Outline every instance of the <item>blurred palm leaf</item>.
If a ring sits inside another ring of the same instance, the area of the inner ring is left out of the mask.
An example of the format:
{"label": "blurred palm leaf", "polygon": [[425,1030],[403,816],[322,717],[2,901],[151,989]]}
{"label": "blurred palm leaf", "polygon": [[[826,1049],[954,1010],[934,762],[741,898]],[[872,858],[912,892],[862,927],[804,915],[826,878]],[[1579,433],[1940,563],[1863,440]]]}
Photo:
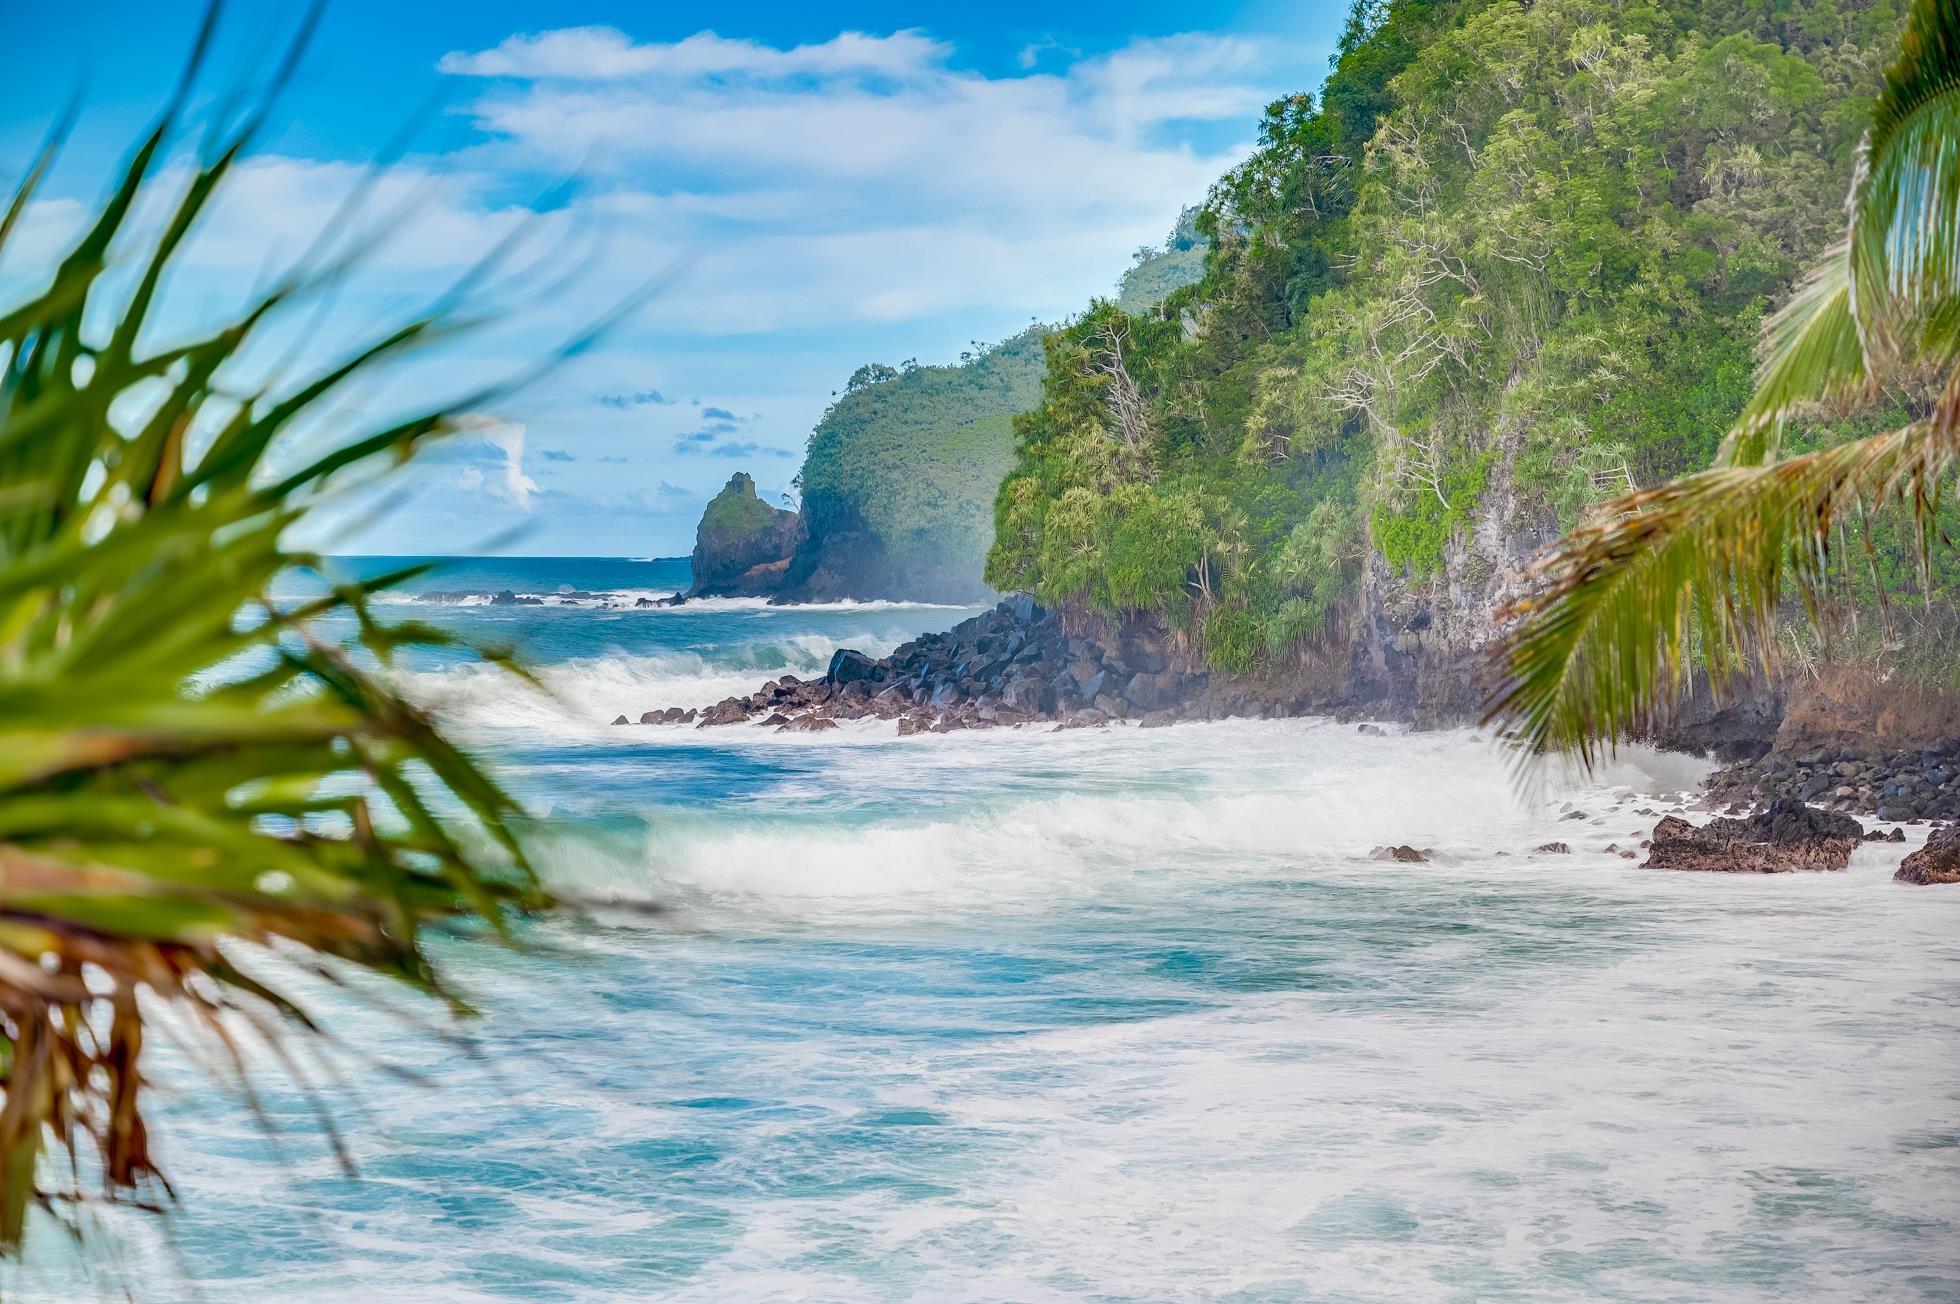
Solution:
{"label": "blurred palm leaf", "polygon": [[[274,577],[321,560],[281,544],[293,522],[348,476],[403,457],[451,425],[440,409],[348,438],[302,462],[273,454],[294,426],[444,328],[440,311],[410,322],[296,389],[234,392],[226,378],[275,316],[310,288],[295,276],[204,337],[145,351],[168,268],[247,145],[254,121],[204,153],[142,257],[116,266],[139,207],[160,200],[159,161],[170,144],[175,105],[131,157],[106,203],[39,292],[0,314],[0,1084],[0,1250],[18,1249],[29,1211],[89,1198],[73,1175],[98,1169],[112,1198],[161,1182],[144,1113],[145,1008],[161,997],[235,1058],[227,1011],[272,1034],[314,1026],[294,1002],[242,969],[253,942],[342,961],[447,996],[423,943],[435,922],[473,917],[503,931],[512,911],[546,904],[510,826],[516,804],[388,683],[386,665],[401,646],[444,642],[439,631],[378,620],[369,599],[415,571],[334,586],[322,597],[282,607],[271,598]],[[0,220],[3,254],[54,154],[49,145]],[[352,616],[359,634],[351,648],[315,637],[310,625],[329,613]],[[61,1167],[41,1162],[51,1146],[68,1153]]]}
{"label": "blurred palm leaf", "polygon": [[[1901,505],[1914,517],[1921,568],[1929,563],[1942,485],[1960,463],[1960,64],[1960,7],[1951,0],[1914,0],[1897,61],[1888,69],[1850,193],[1847,236],[1765,331],[1757,390],[1724,445],[1720,467],[1604,504],[1592,523],[1573,532],[1537,565],[1530,594],[1508,609],[1509,630],[1497,650],[1499,682],[1488,716],[1515,726],[1531,754],[1568,750],[1591,765],[1601,748],[1662,725],[1685,688],[1696,656],[1717,693],[1774,656],[1773,631],[1786,591],[1794,587],[1817,620],[1843,528],[1883,505]],[[1927,415],[1898,431],[1778,461],[1783,427],[1795,415],[1848,409],[1901,382],[1932,385],[1938,394]]]}

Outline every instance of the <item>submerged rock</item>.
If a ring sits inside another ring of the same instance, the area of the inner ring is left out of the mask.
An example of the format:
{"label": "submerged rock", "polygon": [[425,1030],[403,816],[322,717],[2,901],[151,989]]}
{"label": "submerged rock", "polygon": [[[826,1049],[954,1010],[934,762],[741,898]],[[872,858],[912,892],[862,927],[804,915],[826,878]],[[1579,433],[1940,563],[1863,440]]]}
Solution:
{"label": "submerged rock", "polygon": [[1951,825],[1935,831],[1923,847],[1907,856],[1894,876],[1896,881],[1924,885],[1960,883],[1960,825]]}
{"label": "submerged rock", "polygon": [[1371,852],[1371,858],[1380,861],[1390,861],[1404,863],[1428,863],[1434,853],[1429,850],[1420,850],[1407,845],[1375,847]]}
{"label": "submerged rock", "polygon": [[1864,831],[1860,823],[1848,816],[1816,809],[1796,800],[1784,798],[1773,802],[1768,809],[1746,819],[1716,818],[1699,828],[1678,817],[1663,818],[1655,828],[1646,867],[1716,872],[1749,873],[1837,870],[1845,868]]}

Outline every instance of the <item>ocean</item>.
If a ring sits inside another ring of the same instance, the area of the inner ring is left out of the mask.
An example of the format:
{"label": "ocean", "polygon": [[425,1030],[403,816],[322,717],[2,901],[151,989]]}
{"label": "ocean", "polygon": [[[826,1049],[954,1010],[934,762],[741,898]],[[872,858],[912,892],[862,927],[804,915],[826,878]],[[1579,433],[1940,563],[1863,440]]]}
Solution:
{"label": "ocean", "polygon": [[[356,1175],[341,1172],[304,1093],[267,1059],[253,1077],[273,1135],[175,1048],[158,1045],[159,1152],[182,1197],[174,1217],[103,1210],[88,1258],[50,1236],[2,1280],[12,1298],[237,1301],[1367,1301],[1895,1301],[1960,1299],[1960,892],[1892,885],[1899,847],[1862,848],[1844,873],[1751,877],[1647,871],[1622,857],[1701,777],[1689,759],[1634,752],[1597,775],[1521,789],[1492,741],[1470,730],[1374,737],[1324,719],[908,736],[874,720],[819,734],[609,725],[654,707],[703,705],[781,674],[818,675],[839,646],[877,655],[972,609],[877,603],[778,608],[745,599],[605,610],[565,592],[659,597],[687,583],[685,560],[457,560],[393,599],[399,612],[516,648],[539,669],[543,694],[457,654],[424,655],[403,668],[412,692],[483,755],[535,816],[538,858],[552,884],[596,903],[584,916],[529,926],[513,949],[453,939],[437,952],[480,1016],[447,1033],[439,1012],[375,983],[340,992],[294,978],[339,1040],[309,1071],[344,1134]],[[416,593],[505,589],[552,605],[426,602]],[[1379,862],[1370,849],[1395,842],[1437,849],[1432,864]]]}

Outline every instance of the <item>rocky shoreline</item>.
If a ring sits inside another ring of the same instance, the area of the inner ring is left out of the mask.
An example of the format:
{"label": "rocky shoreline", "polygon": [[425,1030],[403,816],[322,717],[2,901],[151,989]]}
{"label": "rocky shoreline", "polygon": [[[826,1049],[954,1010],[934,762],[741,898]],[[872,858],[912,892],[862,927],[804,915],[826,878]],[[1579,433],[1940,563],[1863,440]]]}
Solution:
{"label": "rocky shoreline", "polygon": [[641,724],[692,724],[699,728],[753,722],[788,731],[822,730],[840,721],[867,718],[897,720],[900,734],[1039,724],[1066,728],[1097,727],[1121,720],[1152,728],[1181,721],[1315,714],[1316,700],[1307,694],[1272,693],[1258,684],[1216,677],[1178,656],[1163,633],[1140,623],[1096,637],[1067,634],[1059,617],[1021,594],[942,633],[924,634],[876,660],[851,649],[837,651],[823,677],[804,681],[788,674],[752,692],[705,707],[672,706],[642,713]]}

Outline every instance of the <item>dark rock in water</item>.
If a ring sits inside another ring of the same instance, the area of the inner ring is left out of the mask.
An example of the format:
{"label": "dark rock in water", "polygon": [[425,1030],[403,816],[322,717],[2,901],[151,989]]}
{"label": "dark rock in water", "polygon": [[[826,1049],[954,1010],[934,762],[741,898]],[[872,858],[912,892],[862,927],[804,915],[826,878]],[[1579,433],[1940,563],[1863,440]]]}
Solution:
{"label": "dark rock in water", "polygon": [[1896,881],[1924,885],[1960,883],[1960,825],[1952,825],[1935,831],[1924,846],[1906,857],[1894,876]]}
{"label": "dark rock in water", "polygon": [[1678,817],[1666,817],[1656,826],[1646,867],[1736,873],[1777,873],[1804,870],[1843,870],[1863,834],[1863,827],[1849,816],[1820,810],[1791,799],[1780,798],[1765,811],[1746,819],[1716,818],[1699,828]]}
{"label": "dark rock in water", "polygon": [[1571,854],[1569,845],[1561,841],[1554,841],[1539,845],[1534,849],[1534,853],[1559,854]]}
{"label": "dark rock in water", "polygon": [[626,725],[631,723],[625,715],[620,715],[611,723],[615,726]]}
{"label": "dark rock in water", "polygon": [[544,605],[543,599],[532,596],[519,596],[509,589],[505,589],[496,593],[492,600],[492,605],[500,606],[521,605],[531,605],[540,606]]}
{"label": "dark rock in water", "polygon": [[1896,826],[1884,840],[1890,843],[1903,843],[1907,840],[1903,829]]}
{"label": "dark rock in water", "polygon": [[1582,820],[1588,818],[1588,813],[1582,810],[1574,810],[1564,814],[1560,817],[1561,821]]}
{"label": "dark rock in water", "polygon": [[1362,723],[1357,726],[1357,733],[1362,736],[1375,737],[1386,737],[1388,732],[1376,724]]}
{"label": "dark rock in water", "polygon": [[905,715],[898,718],[897,731],[899,736],[904,737],[927,731],[930,721],[918,715]]}
{"label": "dark rock in water", "polygon": [[1392,847],[1378,846],[1371,851],[1371,859],[1407,863],[1426,863],[1430,860],[1432,852],[1425,850],[1419,850],[1407,845],[1400,845]]}
{"label": "dark rock in water", "polygon": [[832,684],[839,686],[860,682],[869,683],[875,681],[878,671],[878,664],[863,653],[850,649],[841,649],[833,655],[824,678]]}
{"label": "dark rock in water", "polygon": [[778,732],[815,732],[836,729],[840,727],[835,719],[816,715],[805,715],[787,721],[778,728]]}

